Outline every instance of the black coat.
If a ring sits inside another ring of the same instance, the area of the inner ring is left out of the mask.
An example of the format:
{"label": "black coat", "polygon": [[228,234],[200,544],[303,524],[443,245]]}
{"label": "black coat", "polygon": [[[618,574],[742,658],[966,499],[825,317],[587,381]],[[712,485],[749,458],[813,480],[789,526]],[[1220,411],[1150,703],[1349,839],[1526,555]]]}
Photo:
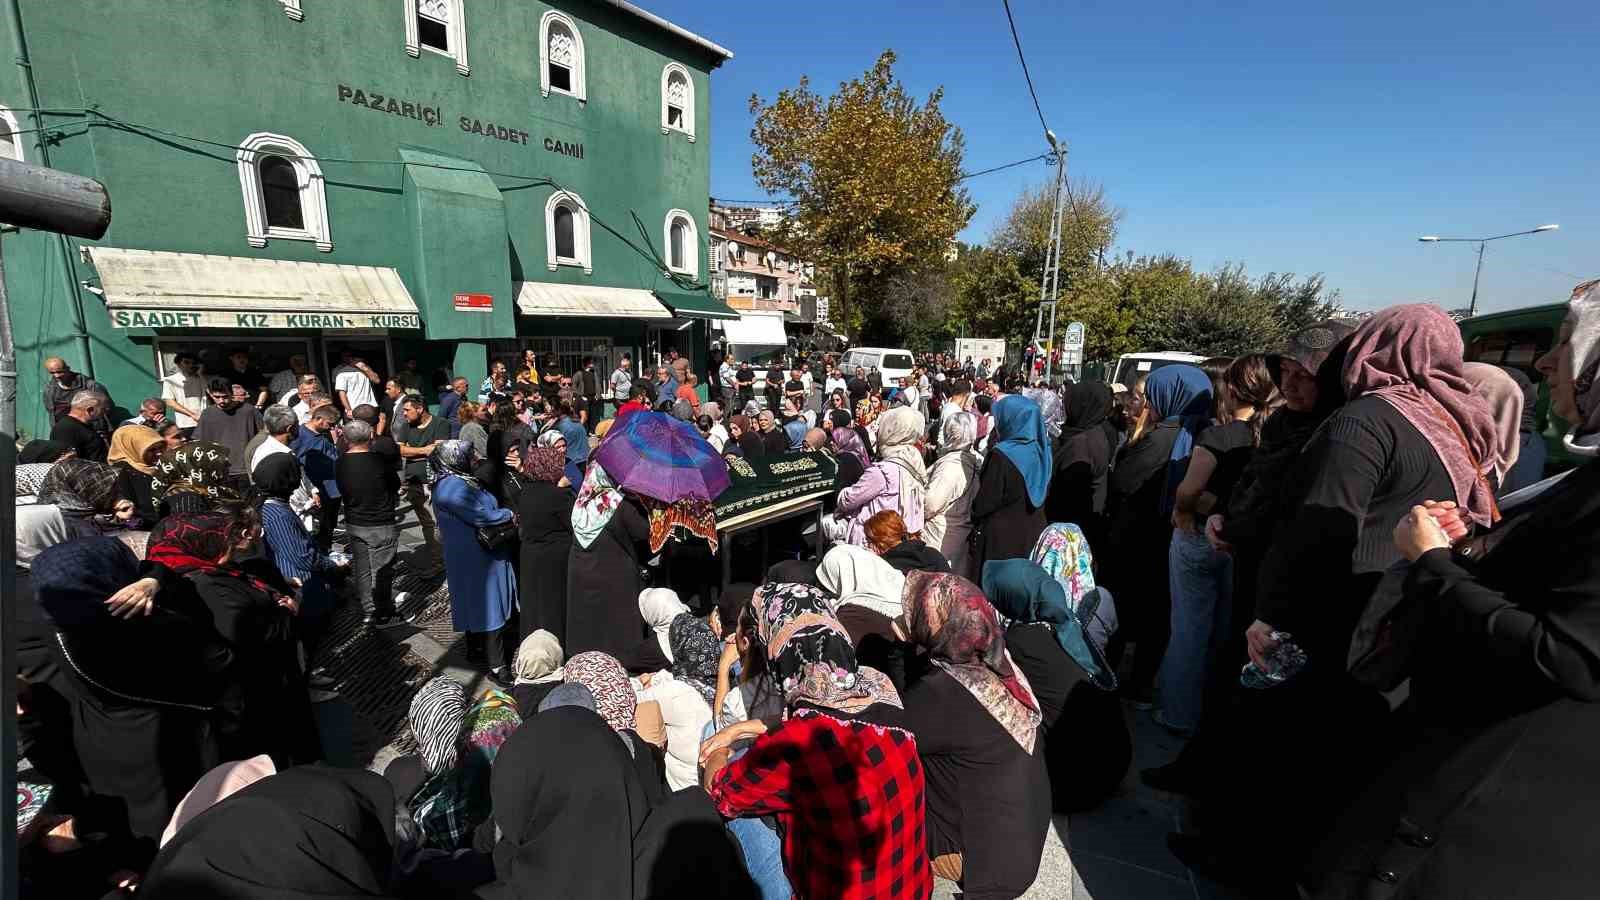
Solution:
{"label": "black coat", "polygon": [[1132,758],[1132,741],[1118,695],[1097,688],[1078,664],[1062,648],[1050,626],[1032,623],[1014,623],[1006,630],[1006,646],[1016,667],[1024,674],[1038,699],[1043,719],[1044,756],[1051,785],[1052,809],[1059,814],[1093,809],[1115,792],[1126,774]]}
{"label": "black coat", "polygon": [[568,564],[573,542],[571,520],[573,500],[569,490],[546,481],[525,481],[518,499],[519,530],[521,537],[519,588],[520,610],[520,633],[523,638],[537,629],[549,630],[565,647],[567,610]]}
{"label": "black coat", "polygon": [[640,571],[649,536],[649,522],[635,500],[629,499],[623,501],[592,544],[587,549],[574,540],[568,562],[566,630],[567,638],[563,643],[567,658],[586,650],[599,650],[617,657],[633,648],[642,638],[645,627],[638,608],[638,596],[643,586]]}
{"label": "black coat", "polygon": [[1042,507],[1032,504],[1021,472],[1004,453],[996,451],[988,453],[979,476],[979,485],[971,505],[971,516],[975,532],[974,543],[974,571],[981,571],[984,563],[991,560],[1029,557],[1040,535],[1048,524]]}
{"label": "black coat", "polygon": [[1544,495],[1512,513],[1468,553],[1434,550],[1414,563],[1405,586],[1406,601],[1423,605],[1424,622],[1412,669],[1411,720],[1401,746],[1406,750],[1350,809],[1328,845],[1329,873],[1319,879],[1318,897],[1592,897],[1600,870],[1591,819],[1600,798],[1600,538],[1600,465],[1591,461]]}

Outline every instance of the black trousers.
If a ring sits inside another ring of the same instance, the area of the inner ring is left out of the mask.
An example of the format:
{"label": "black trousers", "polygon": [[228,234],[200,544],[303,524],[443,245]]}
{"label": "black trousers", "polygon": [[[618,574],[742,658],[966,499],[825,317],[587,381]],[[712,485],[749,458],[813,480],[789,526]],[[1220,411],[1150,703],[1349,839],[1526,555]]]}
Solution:
{"label": "black trousers", "polygon": [[341,498],[324,496],[321,497],[317,513],[317,525],[315,537],[315,544],[321,552],[327,553],[332,549],[334,532],[342,505]]}
{"label": "black trousers", "polygon": [[488,632],[466,632],[465,639],[468,662],[485,663],[494,669],[511,665],[514,647],[511,641],[517,635],[517,624],[509,619],[506,624],[499,628]]}

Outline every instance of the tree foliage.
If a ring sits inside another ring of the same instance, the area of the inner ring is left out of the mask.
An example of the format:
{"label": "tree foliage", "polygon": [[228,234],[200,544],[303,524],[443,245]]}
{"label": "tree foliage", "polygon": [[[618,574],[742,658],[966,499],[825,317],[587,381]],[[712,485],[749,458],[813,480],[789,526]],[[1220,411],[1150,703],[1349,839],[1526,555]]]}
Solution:
{"label": "tree foliage", "polygon": [[941,258],[975,210],[959,179],[965,145],[960,130],[946,120],[941,109],[942,87],[919,103],[893,75],[894,53],[886,49],[871,68],[827,97],[816,93],[803,75],[796,87],[783,90],[769,103],[753,95],[748,103],[756,118],[751,137],[757,149],[752,159],[755,179],[764,190],[793,197],[789,216],[774,238],[802,255],[835,272],[833,302],[837,319],[853,330],[857,323],[887,318],[882,309],[865,309],[859,316],[849,305],[856,278],[876,281],[875,290],[864,293],[863,302],[878,302],[884,297],[887,273]]}

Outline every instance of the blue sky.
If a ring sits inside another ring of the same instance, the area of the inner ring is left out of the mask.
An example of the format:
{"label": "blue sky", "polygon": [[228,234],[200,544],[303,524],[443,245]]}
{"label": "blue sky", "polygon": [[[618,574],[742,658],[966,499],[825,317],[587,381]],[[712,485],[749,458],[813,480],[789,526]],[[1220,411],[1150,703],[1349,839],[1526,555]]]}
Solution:
{"label": "blue sky", "polygon": [[[1117,250],[1177,254],[1206,270],[1226,261],[1243,261],[1251,271],[1323,272],[1352,309],[1425,299],[1464,306],[1470,294],[1474,259],[1470,245],[1417,243],[1419,234],[1488,236],[1557,221],[1561,231],[1490,244],[1480,291],[1480,311],[1562,300],[1577,280],[1600,276],[1600,8],[1594,0],[1351,2],[1138,3],[1013,0],[1012,6],[1048,123],[1071,147],[1069,171],[1101,182],[1125,215]],[[733,200],[763,197],[750,176],[750,94],[769,98],[805,73],[824,92],[866,69],[886,46],[898,52],[897,74],[919,95],[943,84],[945,114],[964,131],[969,172],[1042,152],[1043,142],[998,0],[709,4],[701,0],[646,0],[649,9],[728,47],[737,55],[712,76],[712,195]],[[1051,177],[1042,162],[968,182],[979,209],[962,239],[982,242],[1022,187]]]}

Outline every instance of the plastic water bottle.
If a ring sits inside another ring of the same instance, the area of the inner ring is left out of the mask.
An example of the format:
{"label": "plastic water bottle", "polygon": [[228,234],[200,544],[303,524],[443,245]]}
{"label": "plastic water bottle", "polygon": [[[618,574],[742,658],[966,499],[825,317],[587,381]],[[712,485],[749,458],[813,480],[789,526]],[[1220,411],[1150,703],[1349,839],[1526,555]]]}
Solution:
{"label": "plastic water bottle", "polygon": [[1259,665],[1253,660],[1242,668],[1239,682],[1244,687],[1254,689],[1264,689],[1279,686],[1305,667],[1307,660],[1307,654],[1291,640],[1292,635],[1286,632],[1273,631],[1270,635],[1276,643],[1266,654],[1265,666]]}

